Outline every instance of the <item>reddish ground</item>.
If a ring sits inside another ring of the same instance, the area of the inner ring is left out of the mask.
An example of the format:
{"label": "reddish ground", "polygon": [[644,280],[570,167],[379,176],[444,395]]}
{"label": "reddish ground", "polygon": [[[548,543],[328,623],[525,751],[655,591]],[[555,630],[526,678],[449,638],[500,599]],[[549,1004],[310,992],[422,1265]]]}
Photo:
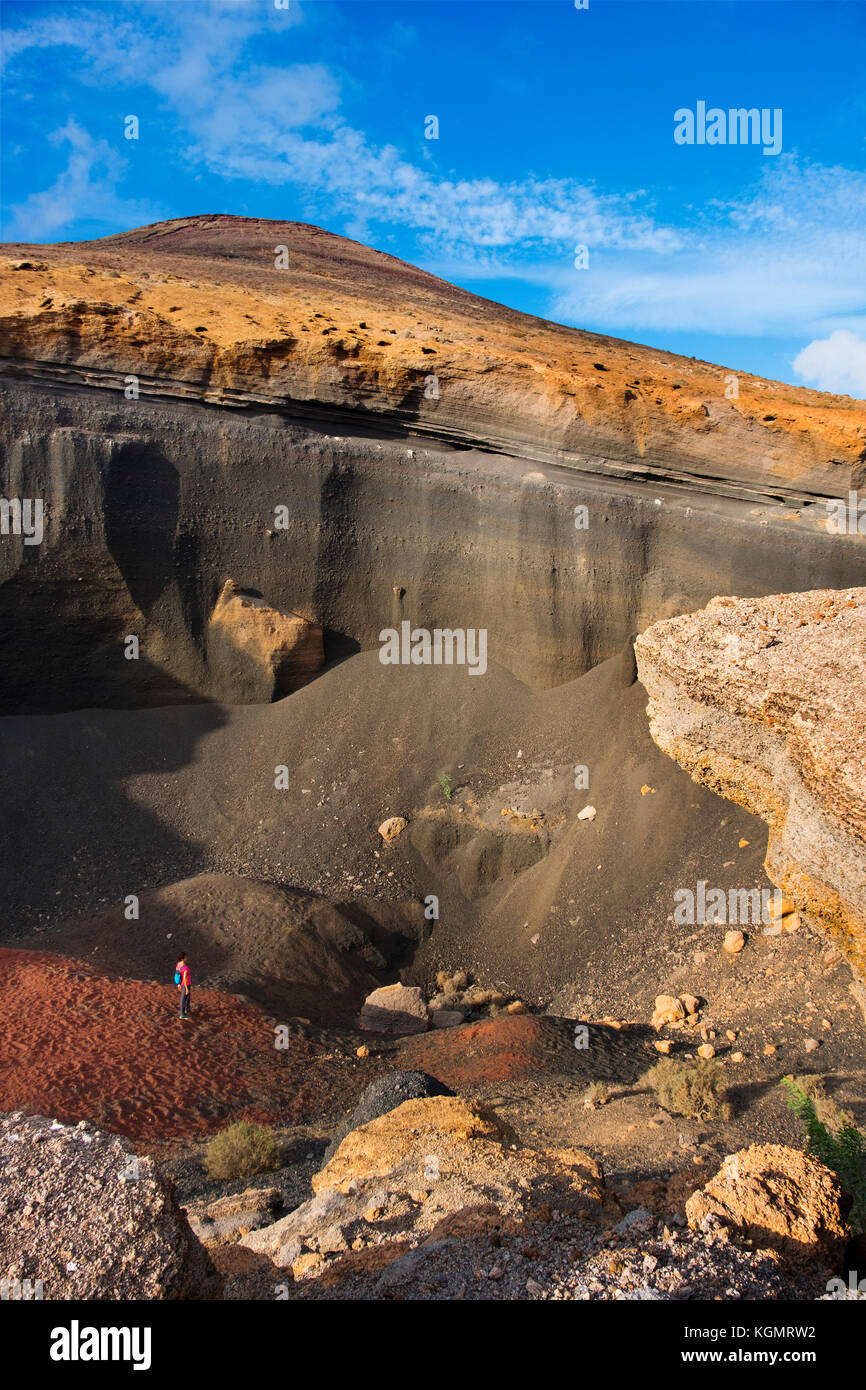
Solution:
{"label": "reddish ground", "polygon": [[289,1125],[320,1112],[334,1078],[314,1064],[325,1052],[318,1044],[293,1035],[288,1049],[275,1049],[273,1023],[263,1011],[234,995],[204,989],[192,992],[193,1021],[179,1022],[177,991],[174,986],[112,978],[71,957],[0,948],[0,1112],[24,1108],[66,1121],[85,1119],[137,1141],[176,1139],[212,1132],[239,1118]]}
{"label": "reddish ground", "polygon": [[400,1044],[399,1053],[401,1067],[424,1070],[455,1090],[481,1085],[518,1080],[532,1073],[558,1071],[570,1072],[579,1066],[579,1055],[575,1051],[569,1027],[556,1020],[526,1015],[502,1016],[457,1028],[431,1032],[410,1038]]}

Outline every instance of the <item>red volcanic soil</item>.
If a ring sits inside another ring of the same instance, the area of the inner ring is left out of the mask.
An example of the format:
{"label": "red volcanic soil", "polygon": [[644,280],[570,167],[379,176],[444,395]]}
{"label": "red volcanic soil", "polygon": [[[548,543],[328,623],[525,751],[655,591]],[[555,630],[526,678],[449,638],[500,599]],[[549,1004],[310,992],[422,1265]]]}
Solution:
{"label": "red volcanic soil", "polygon": [[453,1089],[469,1088],[485,1084],[519,1080],[534,1073],[569,1072],[578,1068],[579,1064],[569,1026],[558,1020],[535,1017],[527,1014],[489,1019],[455,1028],[419,1035],[400,1043],[400,1066],[425,1070]]}
{"label": "red volcanic soil", "polygon": [[178,993],[174,986],[112,978],[75,958],[23,950],[0,949],[0,1112],[23,1108],[65,1121],[85,1119],[137,1141],[180,1139],[212,1132],[239,1118],[287,1125],[321,1112],[335,1079],[314,1064],[326,1049],[292,1033],[288,1049],[276,1050],[273,1023],[263,1011],[232,994],[192,988],[192,1022],[182,1024],[178,1017]]}
{"label": "red volcanic soil", "polygon": [[601,1024],[590,1024],[587,1048],[575,1047],[575,1023],[556,1017],[519,1014],[510,1016],[504,1015],[401,1040],[395,1054],[395,1065],[426,1071],[457,1092],[470,1093],[494,1085],[525,1081],[535,1082],[563,1080],[572,1085],[595,1079],[632,1081],[657,1055],[648,1051],[647,1029],[629,1028],[621,1031]]}

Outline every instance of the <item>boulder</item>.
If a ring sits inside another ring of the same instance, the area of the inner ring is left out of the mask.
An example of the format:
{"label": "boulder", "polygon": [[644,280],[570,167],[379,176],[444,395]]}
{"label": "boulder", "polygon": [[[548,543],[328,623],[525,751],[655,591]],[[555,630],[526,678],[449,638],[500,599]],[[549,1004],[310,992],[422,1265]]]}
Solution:
{"label": "boulder", "polygon": [[757,1247],[772,1249],[792,1265],[834,1271],[839,1267],[850,1235],[842,1215],[842,1197],[838,1180],[832,1172],[814,1158],[796,1149],[781,1145],[755,1145],[726,1157],[719,1172],[687,1201],[686,1214],[690,1227],[703,1229],[715,1219]]}
{"label": "boulder", "polygon": [[781,915],[789,916],[795,908],[821,926],[852,964],[856,986],[866,980],[866,587],[835,590],[827,589],[757,598],[715,597],[704,610],[656,623],[638,638],[635,647],[640,679],[648,693],[650,730],[656,743],[699,782],[763,818],[769,825],[765,872],[782,893]]}
{"label": "boulder", "polygon": [[656,997],[653,1016],[651,1022],[653,1028],[657,1031],[665,1025],[682,1023],[686,1016],[686,1011],[680,1000],[673,996],[661,995]]}
{"label": "boulder", "polygon": [[82,1123],[66,1125],[42,1116],[26,1116],[17,1112],[0,1117],[0,1279],[41,1281],[45,1300],[167,1300],[217,1298],[222,1283],[202,1245],[193,1234],[168,1182],[161,1176],[153,1159],[135,1155],[125,1142]]}
{"label": "boulder", "polygon": [[427,1031],[429,1021],[427,1004],[421,989],[398,983],[376,989],[366,997],[358,1022],[363,1030],[391,1034],[410,1034]]}
{"label": "boulder", "polygon": [[465,1020],[465,1012],[460,1009],[441,1008],[431,1011],[430,1018],[433,1028],[450,1028],[460,1026]]}
{"label": "boulder", "polygon": [[193,1205],[185,1209],[193,1233],[207,1246],[217,1246],[232,1243],[251,1231],[274,1221],[283,1201],[282,1193],[276,1188],[250,1188],[241,1193],[228,1195],[209,1203]]}
{"label": "boulder", "polygon": [[402,832],[406,829],[408,822],[403,816],[393,816],[386,819],[378,828],[378,834],[385,843],[390,843],[399,837]]}

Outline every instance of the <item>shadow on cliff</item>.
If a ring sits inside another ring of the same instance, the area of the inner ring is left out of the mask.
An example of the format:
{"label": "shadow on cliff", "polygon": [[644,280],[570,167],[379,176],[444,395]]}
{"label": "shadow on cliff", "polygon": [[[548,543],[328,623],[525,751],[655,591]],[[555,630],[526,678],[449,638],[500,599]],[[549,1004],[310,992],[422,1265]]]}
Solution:
{"label": "shadow on cliff", "polygon": [[[199,703],[149,709],[81,709],[59,714],[15,715],[0,718],[0,760],[3,766],[0,829],[5,852],[0,858],[0,892],[5,907],[1,939],[7,942],[65,916],[88,912],[147,887],[200,871],[207,861],[203,846],[179,836],[171,827],[171,786],[159,781],[195,761],[198,742],[227,722],[219,705]],[[137,778],[148,778],[147,808],[133,785]]]}

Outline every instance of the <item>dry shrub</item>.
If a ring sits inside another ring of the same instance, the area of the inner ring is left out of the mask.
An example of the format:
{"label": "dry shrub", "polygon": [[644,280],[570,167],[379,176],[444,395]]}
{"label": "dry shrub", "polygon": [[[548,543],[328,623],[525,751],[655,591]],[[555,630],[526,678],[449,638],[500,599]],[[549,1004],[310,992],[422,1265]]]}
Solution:
{"label": "dry shrub", "polygon": [[731,1117],[732,1107],[727,1098],[727,1085],[723,1067],[715,1060],[701,1059],[691,1062],[670,1058],[663,1058],[647,1071],[643,1079],[655,1092],[659,1104],[671,1113],[691,1119],[710,1120],[725,1120]]}
{"label": "dry shrub", "polygon": [[273,1170],[281,1166],[280,1150],[272,1131],[261,1125],[242,1121],[234,1124],[218,1134],[208,1143],[205,1153],[204,1166],[209,1176],[223,1179],[244,1177]]}

